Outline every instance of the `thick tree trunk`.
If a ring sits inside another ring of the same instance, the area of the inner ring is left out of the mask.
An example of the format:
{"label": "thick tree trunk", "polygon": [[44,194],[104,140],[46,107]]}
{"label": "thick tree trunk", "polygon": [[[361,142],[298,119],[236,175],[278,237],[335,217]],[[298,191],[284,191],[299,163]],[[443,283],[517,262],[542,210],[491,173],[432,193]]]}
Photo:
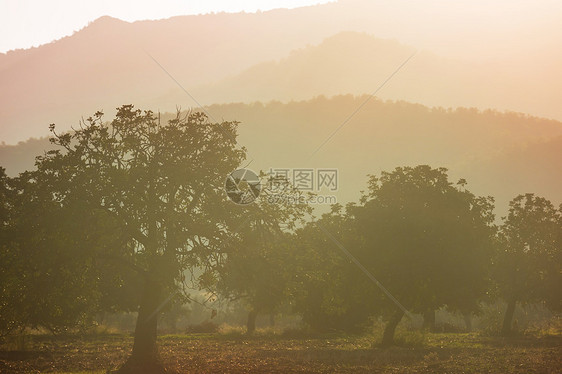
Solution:
{"label": "thick tree trunk", "polygon": [[502,334],[505,335],[509,335],[512,331],[511,327],[515,309],[516,305],[516,300],[515,298],[511,298],[508,302],[507,307],[507,309],[504,317],[502,329]]}
{"label": "thick tree trunk", "polygon": [[118,373],[165,373],[166,371],[160,359],[157,347],[157,321],[161,298],[161,287],[155,280],[147,279],[145,285],[140,305],[135,329],[133,349],[132,354],[125,364],[119,369]]}
{"label": "thick tree trunk", "polygon": [[472,331],[472,318],[471,313],[467,313],[469,312],[465,313],[464,312],[463,316],[465,324],[465,328],[468,332]]}
{"label": "thick tree trunk", "polygon": [[258,314],[258,310],[257,309],[253,309],[249,312],[247,322],[247,334],[250,335],[254,333],[256,328],[256,319]]}
{"label": "thick tree trunk", "polygon": [[401,320],[404,314],[404,312],[400,310],[395,312],[387,323],[384,330],[382,341],[382,346],[390,346],[394,344],[394,337],[395,331],[397,326]]}
{"label": "thick tree trunk", "polygon": [[433,310],[428,310],[430,311],[426,311],[423,315],[423,326],[421,326],[425,329],[428,329],[429,331],[434,332],[435,330],[435,311]]}

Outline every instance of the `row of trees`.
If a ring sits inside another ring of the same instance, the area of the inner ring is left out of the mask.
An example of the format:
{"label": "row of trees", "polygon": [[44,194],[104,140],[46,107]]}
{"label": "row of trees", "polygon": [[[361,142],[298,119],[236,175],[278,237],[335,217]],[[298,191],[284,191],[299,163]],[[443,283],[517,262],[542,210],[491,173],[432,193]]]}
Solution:
{"label": "row of trees", "polygon": [[562,206],[559,210],[548,200],[531,194],[521,195],[511,201],[508,215],[499,227],[495,222],[493,198],[478,197],[468,191],[464,179],[453,185],[448,179],[447,169],[424,166],[405,167],[370,177],[368,190],[358,203],[352,203],[344,207],[335,204],[330,212],[289,234],[283,233],[259,242],[255,234],[242,239],[238,252],[222,264],[220,290],[226,295],[244,297],[250,309],[247,331],[252,331],[256,313],[276,310],[282,302],[289,303],[314,330],[324,331],[332,329],[354,331],[364,328],[372,316],[382,316],[387,322],[382,344],[392,344],[395,329],[405,312],[423,314],[425,326],[432,329],[435,323],[435,311],[441,308],[469,317],[480,312],[482,303],[501,298],[508,303],[502,330],[504,334],[510,334],[515,305],[541,302],[554,311],[562,311]]}
{"label": "row of trees", "polygon": [[509,302],[503,329],[508,332],[516,302],[544,301],[552,309],[560,310],[561,211],[545,199],[529,194],[515,198],[501,228],[494,224],[493,199],[475,196],[467,190],[465,180],[452,185],[445,170],[423,166],[398,168],[394,171],[370,177],[368,189],[359,202],[344,207],[337,205],[319,219],[310,218],[311,208],[305,204],[269,204],[265,198],[244,207],[230,203],[224,194],[224,178],[245,159],[245,149],[236,145],[236,122],[210,123],[202,113],[190,113],[163,124],[150,112],[142,112],[129,105],[119,108],[115,120],[105,124],[99,111],[71,133],[57,134],[53,126],[52,142],[60,147],[37,158],[36,169],[10,179],[0,168],[1,221],[0,242],[0,332],[7,333],[29,327],[43,327],[57,333],[70,327],[86,326],[97,313],[138,310],[133,353],[120,372],[163,372],[156,345],[157,317],[169,305],[184,301],[190,287],[208,290],[228,299],[243,299],[249,307],[248,332],[254,330],[257,313],[271,313],[288,304],[314,329],[359,330],[372,316],[381,316],[388,321],[382,342],[389,345],[405,310],[423,314],[428,326],[434,322],[434,310],[444,307],[463,314],[476,313],[482,300],[499,295]]}

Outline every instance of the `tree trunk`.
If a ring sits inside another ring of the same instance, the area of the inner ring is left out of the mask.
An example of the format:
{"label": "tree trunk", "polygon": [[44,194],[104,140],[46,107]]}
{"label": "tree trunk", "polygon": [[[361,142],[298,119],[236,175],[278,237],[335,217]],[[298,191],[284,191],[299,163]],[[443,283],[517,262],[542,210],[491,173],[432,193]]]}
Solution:
{"label": "tree trunk", "polygon": [[272,313],[271,312],[269,320],[269,324],[271,328],[275,327],[275,315],[276,314]]}
{"label": "tree trunk", "polygon": [[423,326],[421,326],[425,329],[428,329],[429,331],[434,332],[435,330],[435,311],[433,310],[427,310],[423,315]]}
{"label": "tree trunk", "polygon": [[125,364],[119,369],[118,373],[165,373],[166,371],[160,359],[157,347],[157,320],[158,318],[162,291],[159,283],[152,279],[147,279],[145,283],[145,288],[142,296],[135,328],[134,341],[132,354]]}
{"label": "tree trunk", "polygon": [[248,316],[247,325],[247,334],[250,335],[254,333],[256,328],[256,319],[258,314],[258,310],[257,309],[253,309],[249,312]]}
{"label": "tree trunk", "polygon": [[395,330],[397,326],[401,320],[404,314],[404,312],[400,310],[395,312],[387,323],[384,330],[382,341],[382,346],[390,346],[394,344],[394,338]]}
{"label": "tree trunk", "polygon": [[472,331],[472,318],[471,313],[468,312],[463,314],[464,321],[465,323],[465,327],[468,332]]}
{"label": "tree trunk", "polygon": [[502,333],[504,335],[509,335],[512,331],[511,327],[514,313],[516,305],[516,300],[515,298],[511,298],[508,302],[506,311],[503,322]]}

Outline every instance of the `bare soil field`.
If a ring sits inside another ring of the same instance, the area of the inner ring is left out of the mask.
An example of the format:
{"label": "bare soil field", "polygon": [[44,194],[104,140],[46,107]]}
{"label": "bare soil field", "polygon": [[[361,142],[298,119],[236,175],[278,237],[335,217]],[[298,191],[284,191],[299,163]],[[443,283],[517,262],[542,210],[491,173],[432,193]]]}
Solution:
{"label": "bare soil field", "polygon": [[[353,336],[335,335],[316,337],[296,337],[273,335],[258,335],[254,337],[214,334],[168,335],[159,338],[160,352],[168,368],[177,373],[401,373],[562,373],[562,335],[526,335],[510,338],[490,337],[472,333],[459,334],[427,334],[402,338],[399,346],[384,349],[376,345],[374,336]],[[73,336],[56,337],[50,336],[31,336],[24,342],[24,349],[17,350],[9,344],[0,345],[0,373],[102,373],[115,369],[125,361],[132,349],[132,337],[124,335],[96,335],[83,337]]]}

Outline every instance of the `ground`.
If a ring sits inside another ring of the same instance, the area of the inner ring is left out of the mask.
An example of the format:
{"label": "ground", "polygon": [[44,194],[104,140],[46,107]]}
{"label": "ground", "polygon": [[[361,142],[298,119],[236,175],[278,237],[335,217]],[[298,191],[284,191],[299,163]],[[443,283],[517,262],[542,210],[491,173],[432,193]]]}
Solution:
{"label": "ground", "polygon": [[[395,373],[562,373],[562,335],[525,335],[509,338],[491,337],[475,333],[453,334],[433,334],[411,333],[397,337],[400,346],[384,349],[378,346],[374,336],[353,336],[333,335],[315,336],[259,335],[251,338],[233,334],[211,334],[167,335],[159,338],[160,350],[167,366],[179,373]],[[0,373],[104,373],[108,370],[117,368],[129,356],[132,346],[132,337],[123,335],[96,335],[84,337],[68,336],[63,337],[33,336],[18,345],[25,349],[15,350],[16,346],[4,344],[0,349]]]}

